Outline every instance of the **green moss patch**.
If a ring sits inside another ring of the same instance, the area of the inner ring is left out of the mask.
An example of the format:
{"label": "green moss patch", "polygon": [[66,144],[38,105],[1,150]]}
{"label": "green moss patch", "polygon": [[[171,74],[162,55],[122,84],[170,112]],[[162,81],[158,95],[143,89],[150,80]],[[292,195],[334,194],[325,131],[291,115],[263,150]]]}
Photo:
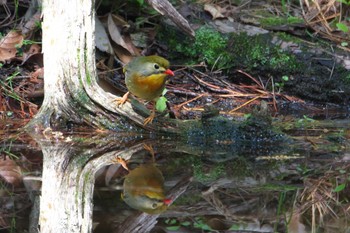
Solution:
{"label": "green moss patch", "polygon": [[263,27],[276,26],[280,26],[292,24],[304,23],[304,20],[301,18],[290,16],[288,17],[272,17],[262,18],[260,21],[260,22]]}
{"label": "green moss patch", "polygon": [[181,63],[192,64],[197,64],[204,61],[212,69],[228,69],[235,68],[251,70],[255,69],[275,71],[289,73],[295,72],[300,65],[294,55],[283,50],[278,46],[271,43],[272,37],[270,34],[264,35],[249,36],[244,33],[238,34],[223,34],[207,26],[199,28],[196,32],[196,35],[194,39],[177,35],[175,31],[171,30],[167,30],[164,34],[159,37],[166,43],[173,52],[169,58],[174,61],[181,59]]}

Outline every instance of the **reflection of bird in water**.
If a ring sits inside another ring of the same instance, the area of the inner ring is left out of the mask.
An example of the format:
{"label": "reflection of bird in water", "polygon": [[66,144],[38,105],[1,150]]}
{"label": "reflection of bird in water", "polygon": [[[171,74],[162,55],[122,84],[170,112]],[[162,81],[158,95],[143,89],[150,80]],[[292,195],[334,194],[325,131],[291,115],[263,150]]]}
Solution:
{"label": "reflection of bird in water", "polygon": [[[129,169],[129,174],[125,176],[123,187],[123,192],[122,197],[125,202],[131,207],[142,211],[151,214],[158,214],[164,212],[167,208],[170,203],[171,203],[171,199],[166,199],[164,192],[164,179],[162,174],[160,170],[156,167],[154,163],[149,164],[144,164],[130,171]],[[127,168],[124,160],[118,157],[118,161],[122,164],[124,168]]]}

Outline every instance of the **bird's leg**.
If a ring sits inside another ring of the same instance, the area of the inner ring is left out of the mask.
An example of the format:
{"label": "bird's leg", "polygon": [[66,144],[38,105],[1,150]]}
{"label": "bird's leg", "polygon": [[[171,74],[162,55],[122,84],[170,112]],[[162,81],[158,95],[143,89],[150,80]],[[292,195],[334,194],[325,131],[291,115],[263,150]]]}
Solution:
{"label": "bird's leg", "polygon": [[154,119],[156,114],[155,111],[155,104],[154,102],[153,108],[152,108],[150,116],[148,117],[144,120],[144,124],[143,124],[144,126],[148,124],[153,122],[153,118]]}
{"label": "bird's leg", "polygon": [[143,146],[145,150],[146,150],[151,154],[152,158],[152,162],[155,163],[155,153],[153,148],[152,145],[149,145],[144,143]]}
{"label": "bird's leg", "polygon": [[114,158],[113,157],[112,162],[117,164],[119,163],[122,167],[128,171],[129,171],[129,169],[127,165],[127,161],[119,156],[118,156]]}
{"label": "bird's leg", "polygon": [[123,96],[122,98],[116,98],[114,101],[118,107],[123,105],[127,100],[130,92],[126,92]]}

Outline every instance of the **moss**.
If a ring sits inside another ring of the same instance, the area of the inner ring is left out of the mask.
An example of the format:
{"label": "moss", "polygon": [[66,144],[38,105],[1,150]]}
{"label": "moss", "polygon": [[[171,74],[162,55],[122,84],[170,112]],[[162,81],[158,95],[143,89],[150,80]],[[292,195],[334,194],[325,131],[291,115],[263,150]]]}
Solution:
{"label": "moss", "polygon": [[203,196],[196,193],[192,192],[193,193],[187,194],[185,193],[178,198],[175,203],[173,204],[177,206],[188,205],[192,205],[196,204],[202,200]]}
{"label": "moss", "polygon": [[239,178],[242,177],[252,176],[253,171],[250,163],[247,159],[247,158],[243,156],[240,156],[235,159],[229,164],[227,165],[230,167],[235,169],[228,169],[230,170],[227,170],[231,172],[230,176],[233,177]]}
{"label": "moss", "polygon": [[87,49],[84,49],[84,59],[85,71],[87,82],[87,84],[91,85],[91,78],[90,69],[88,68],[87,59]]}
{"label": "moss", "polygon": [[218,163],[212,166],[213,167],[208,167],[203,164],[202,161],[198,160],[197,162],[193,164],[193,169],[194,177],[200,182],[210,182],[218,179],[224,175],[225,173],[225,168],[223,164],[224,163]]}
{"label": "moss", "polygon": [[189,64],[193,64],[198,63],[204,61],[211,67],[215,67],[221,69],[230,67],[231,60],[233,59],[231,55],[227,52],[227,47],[228,37],[213,29],[207,26],[204,26],[196,30],[196,35],[194,39],[191,39],[187,37],[182,38],[182,35],[180,35],[173,30],[168,29],[164,33],[160,35],[160,39],[167,43],[171,50],[175,52],[170,59],[175,60],[181,57],[181,62],[185,62]]}
{"label": "moss", "polygon": [[272,37],[270,34],[264,35],[249,36],[245,33],[237,34],[230,34],[224,35],[207,26],[199,28],[196,32],[196,37],[192,40],[185,36],[180,35],[173,30],[167,29],[160,36],[159,40],[164,41],[172,52],[170,56],[170,60],[175,61],[179,58],[181,63],[193,64],[197,64],[204,61],[208,64],[210,68],[226,69],[233,68],[241,68],[249,70],[258,69],[259,71],[263,70],[287,74],[293,73],[302,67],[294,55],[271,43]]}
{"label": "moss", "polygon": [[284,32],[276,32],[275,35],[279,37],[278,38],[282,40],[282,41],[293,42],[299,44],[303,43],[302,42],[301,39],[297,38],[299,37],[291,36],[291,35]]}
{"label": "moss", "polygon": [[251,70],[258,68],[262,70],[274,71],[280,73],[286,73],[288,74],[296,72],[302,65],[293,54],[283,50],[277,46],[271,43],[271,35],[267,34],[253,36],[249,36],[245,33],[242,33],[238,35],[232,35],[229,42],[233,45],[229,49],[232,54],[235,54],[235,58],[234,62],[235,66],[242,67]]}
{"label": "moss", "polygon": [[263,27],[274,26],[279,26],[291,24],[303,23],[305,21],[301,18],[291,16],[287,17],[272,17],[262,18],[260,21],[260,22]]}

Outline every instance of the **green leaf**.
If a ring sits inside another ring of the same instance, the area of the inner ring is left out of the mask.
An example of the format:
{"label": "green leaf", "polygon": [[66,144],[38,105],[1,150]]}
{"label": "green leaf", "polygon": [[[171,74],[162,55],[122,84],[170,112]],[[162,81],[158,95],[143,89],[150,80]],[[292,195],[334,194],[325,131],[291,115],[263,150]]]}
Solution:
{"label": "green leaf", "polygon": [[347,171],[343,169],[340,169],[339,172],[341,174],[345,174]]}
{"label": "green leaf", "polygon": [[157,100],[156,105],[156,109],[158,112],[162,112],[167,108],[166,104],[167,100],[164,96],[162,96]]}
{"label": "green leaf", "polygon": [[145,5],[144,4],[144,0],[137,0],[138,4],[141,6]]}
{"label": "green leaf", "polygon": [[188,226],[192,224],[188,221],[184,221],[186,222],[182,222],[181,225],[184,226]]}
{"label": "green leaf", "polygon": [[347,32],[349,32],[349,28],[347,27],[348,26],[342,23],[337,23],[336,25],[338,29],[339,30],[340,30],[346,33]]}
{"label": "green leaf", "polygon": [[346,47],[349,45],[348,42],[341,42],[341,46]]}
{"label": "green leaf", "polygon": [[169,226],[165,228],[170,231],[175,231],[179,230],[180,226]]}
{"label": "green leaf", "polygon": [[339,2],[349,5],[350,3],[350,1],[348,0],[336,0]]}
{"label": "green leaf", "polygon": [[315,120],[311,118],[307,117],[309,116],[303,115],[303,118],[308,121],[310,122],[314,122]]}
{"label": "green leaf", "polygon": [[287,81],[289,80],[289,77],[285,75],[283,77],[282,75],[282,80]]}
{"label": "green leaf", "polygon": [[339,185],[332,191],[337,192],[339,192],[345,189],[345,185],[346,187],[345,183]]}

